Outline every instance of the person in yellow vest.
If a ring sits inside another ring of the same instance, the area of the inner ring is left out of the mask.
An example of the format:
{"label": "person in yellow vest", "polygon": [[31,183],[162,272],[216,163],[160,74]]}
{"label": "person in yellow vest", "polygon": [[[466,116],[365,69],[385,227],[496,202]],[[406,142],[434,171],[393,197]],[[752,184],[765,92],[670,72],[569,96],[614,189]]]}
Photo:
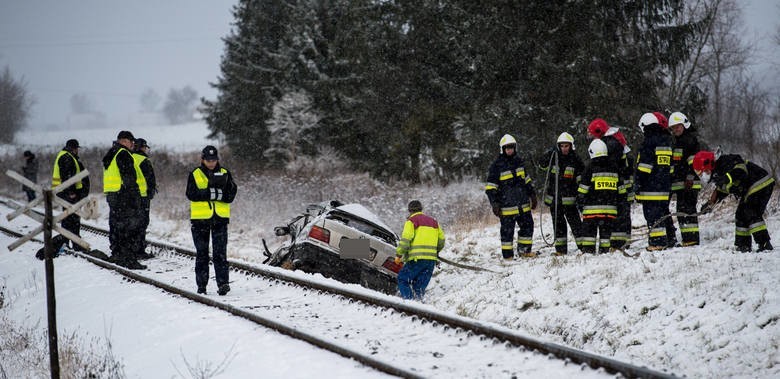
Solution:
{"label": "person in yellow vest", "polygon": [[399,264],[405,262],[397,277],[399,293],[403,299],[416,299],[422,301],[428,284],[431,278],[435,265],[438,260],[438,252],[442,250],[445,243],[444,232],[436,219],[422,213],[422,203],[417,200],[412,200],[408,205],[408,211],[410,215],[405,222],[402,234],[396,252],[395,263]]}
{"label": "person in yellow vest", "polygon": [[116,264],[131,269],[146,269],[146,266],[139,263],[135,256],[135,252],[138,251],[137,240],[134,236],[138,233],[140,222],[139,210],[141,206],[141,198],[137,180],[134,161],[131,151],[134,145],[134,137],[130,131],[121,131],[112,146],[103,158],[102,162],[104,167],[103,180],[103,188],[109,207],[109,238],[111,253],[110,260]]}
{"label": "person in yellow vest", "polygon": [[213,146],[209,145],[202,150],[201,165],[195,169],[189,174],[186,191],[186,196],[190,200],[191,218],[191,230],[196,251],[195,275],[198,294],[206,294],[206,289],[209,277],[209,240],[211,239],[213,252],[212,254],[218,294],[223,297],[230,291],[228,271],[227,250],[228,227],[230,216],[230,204],[235,198],[237,191],[237,187],[230,172],[219,164],[218,150]]}
{"label": "person in yellow vest", "polygon": [[139,214],[140,219],[139,232],[134,236],[137,240],[134,246],[140,249],[135,252],[136,258],[140,260],[153,258],[153,256],[145,251],[146,247],[146,235],[148,226],[150,221],[149,217],[150,213],[150,203],[157,191],[156,179],[151,161],[148,157],[150,149],[146,140],[142,138],[135,138],[133,156],[134,160],[138,186],[141,197],[141,208]]}
{"label": "person in yellow vest", "polygon": [[[54,161],[52,177],[52,189],[84,170],[84,166],[79,157],[79,151],[80,147],[79,142],[75,139],[70,139],[66,143],[64,148],[59,152]],[[57,194],[57,196],[71,203],[76,203],[88,196],[90,188],[90,181],[88,176]],[[80,216],[75,213],[65,218],[61,221],[61,227],[80,237]],[[79,250],[83,250],[79,245],[73,244],[73,248]],[[63,237],[59,237],[59,241],[63,243],[67,241]]]}

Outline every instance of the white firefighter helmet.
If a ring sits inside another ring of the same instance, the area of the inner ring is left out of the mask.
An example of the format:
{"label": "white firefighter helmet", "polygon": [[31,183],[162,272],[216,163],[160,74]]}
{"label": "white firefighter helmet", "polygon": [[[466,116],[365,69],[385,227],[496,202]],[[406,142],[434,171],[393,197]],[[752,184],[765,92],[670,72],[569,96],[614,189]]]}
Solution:
{"label": "white firefighter helmet", "polygon": [[502,153],[503,151],[504,146],[511,145],[517,145],[516,141],[514,137],[508,134],[505,134],[500,140],[500,148]]}
{"label": "white firefighter helmet", "polygon": [[557,140],[557,144],[566,143],[572,144],[571,145],[572,150],[576,149],[575,148],[574,139],[572,135],[566,132],[562,132],[559,136]]}
{"label": "white firefighter helmet", "polygon": [[669,125],[671,126],[679,124],[683,125],[686,130],[690,127],[691,123],[686,115],[681,112],[675,112],[670,115],[669,120]]}
{"label": "white firefighter helmet", "polygon": [[594,139],[590,144],[588,150],[589,155],[591,159],[599,157],[604,157],[608,156],[608,150],[606,144],[602,140],[598,139]]}
{"label": "white firefighter helmet", "polygon": [[654,113],[646,113],[641,116],[639,123],[638,124],[638,125],[641,131],[644,131],[644,127],[647,126],[654,124],[659,124],[659,120],[658,119]]}

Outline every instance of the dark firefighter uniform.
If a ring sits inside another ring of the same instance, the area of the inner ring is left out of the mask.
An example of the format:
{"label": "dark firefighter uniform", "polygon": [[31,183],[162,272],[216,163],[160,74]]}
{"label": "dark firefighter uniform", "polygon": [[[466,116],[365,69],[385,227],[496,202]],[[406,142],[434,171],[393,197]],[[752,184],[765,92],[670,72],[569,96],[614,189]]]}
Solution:
{"label": "dark firefighter uniform", "polygon": [[[584,253],[594,254],[598,243],[600,253],[605,253],[611,246],[610,238],[618,212],[618,205],[622,200],[619,190],[620,184],[620,177],[615,162],[606,152],[602,153],[595,152],[591,154],[592,158],[582,174],[578,190],[578,202],[582,207],[582,233],[580,250]],[[590,146],[604,141],[594,140]],[[589,150],[595,150],[592,146]]]}
{"label": "dark firefighter uniform", "polygon": [[[582,223],[576,203],[578,186],[585,165],[574,150],[570,149],[568,154],[563,155],[559,146],[553,150],[546,153],[541,160],[545,166],[541,167],[547,174],[547,185],[544,197],[544,202],[549,208],[554,221],[555,249],[558,255],[567,254],[567,225],[571,227],[577,246],[581,245],[581,231]],[[556,166],[553,154],[557,155],[558,166]],[[557,183],[557,198],[556,195],[556,181]]]}
{"label": "dark firefighter uniform", "polygon": [[527,175],[524,162],[515,152],[511,157],[502,152],[496,160],[490,166],[487,177],[485,191],[494,211],[500,219],[500,229],[501,251],[504,259],[512,259],[514,256],[513,237],[515,225],[519,227],[517,234],[517,250],[520,255],[527,256],[531,255],[533,228],[534,224],[531,213],[532,203],[536,197],[535,190],[532,184],[532,179]]}
{"label": "dark firefighter uniform", "polygon": [[[77,140],[71,139],[66,142],[66,146],[59,152],[54,161],[52,177],[52,189],[84,170],[84,166],[80,160],[78,154],[79,144]],[[57,194],[57,196],[71,203],[76,203],[88,196],[90,188],[90,181],[88,176]],[[80,216],[75,213],[64,218],[61,222],[62,227],[80,237]],[[59,237],[55,244],[60,247],[65,241],[64,237]],[[74,244],[74,249],[81,250],[80,246]]]}
{"label": "dark firefighter uniform", "polygon": [[[139,232],[140,219],[139,214],[141,203],[134,160],[132,154],[127,148],[132,147],[133,135],[129,132],[123,131],[118,134],[117,140],[103,158],[102,162],[104,167],[103,188],[109,207],[109,237],[112,261],[117,264],[132,269],[145,269],[146,266],[139,264],[134,254],[140,250],[136,236]],[[123,141],[130,141],[128,146],[122,145]]]}
{"label": "dark firefighter uniform", "polygon": [[693,216],[677,216],[683,246],[699,245],[699,229],[697,213],[697,203],[699,192],[702,186],[699,178],[692,169],[694,155],[701,150],[701,146],[695,133],[689,129],[685,129],[682,135],[674,139],[673,154],[673,168],[671,190],[676,197],[676,212],[688,214]]}
{"label": "dark firefighter uniform", "polygon": [[404,225],[402,234],[396,251],[397,257],[406,262],[398,274],[398,287],[401,297],[405,299],[415,299],[422,300],[438,259],[438,252],[442,250],[445,243],[444,232],[437,220],[422,213],[422,203],[411,201],[408,207],[410,214]]}
{"label": "dark firefighter uniform", "polygon": [[666,129],[666,118],[659,114],[646,114],[641,120],[646,120],[645,116],[650,115],[654,117],[653,121],[646,121],[643,126],[644,139],[639,151],[636,173],[637,189],[636,200],[642,204],[644,214],[649,230],[648,250],[659,250],[674,244],[674,229],[669,211],[669,200],[671,188],[672,138]]}
{"label": "dark firefighter uniform", "polygon": [[134,247],[141,249],[135,252],[136,257],[140,259],[152,258],[149,254],[145,252],[146,246],[146,235],[150,220],[150,203],[157,191],[156,178],[152,164],[147,155],[143,150],[144,147],[148,147],[145,140],[140,138],[136,140],[136,149],[133,153],[134,164],[137,180],[136,180],[141,198],[139,212],[140,224],[138,227],[138,232],[135,236],[136,240]]}
{"label": "dark firefighter uniform", "polygon": [[195,266],[196,283],[199,293],[205,293],[209,277],[209,241],[211,240],[213,251],[213,261],[218,293],[223,296],[229,290],[229,284],[227,253],[228,226],[230,217],[230,204],[235,198],[237,191],[237,187],[229,171],[217,163],[213,169],[208,169],[205,160],[214,161],[218,160],[217,149],[212,146],[207,146],[202,152],[202,163],[189,174],[186,191],[186,195],[190,202],[191,231],[197,254]]}
{"label": "dark firefighter uniform", "polygon": [[[631,210],[630,206],[634,199],[633,186],[633,159],[625,145],[625,140],[622,134],[614,128],[610,128],[607,133],[612,133],[604,136],[600,139],[607,145],[609,158],[613,161],[619,175],[618,192],[620,199],[617,204],[617,214],[612,226],[610,238],[610,246],[616,248],[624,248],[629,243],[631,232]],[[618,138],[618,133],[620,133],[620,138]]]}
{"label": "dark firefighter uniform", "polygon": [[720,201],[728,195],[733,193],[739,200],[735,217],[735,247],[740,251],[751,251],[751,235],[758,247],[758,251],[773,250],[769,234],[763,216],[775,185],[775,180],[766,170],[750,161],[744,161],[740,155],[723,155],[716,160],[711,180],[717,187],[716,201]]}

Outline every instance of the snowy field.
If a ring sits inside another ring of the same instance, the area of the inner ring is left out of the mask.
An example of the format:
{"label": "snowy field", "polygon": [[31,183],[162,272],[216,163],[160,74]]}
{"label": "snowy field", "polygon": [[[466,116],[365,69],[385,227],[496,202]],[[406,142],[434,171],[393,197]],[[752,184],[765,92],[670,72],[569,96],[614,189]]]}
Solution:
{"label": "snowy field", "polygon": [[[440,264],[429,287],[426,304],[440,310],[506,326],[522,333],[681,376],[696,378],[778,378],[780,369],[780,249],[767,253],[737,253],[732,250],[734,201],[730,198],[701,220],[702,246],[650,253],[643,250],[647,244],[641,228],[634,230],[632,252],[642,252],[636,260],[617,254],[577,257],[572,243],[569,257],[552,257],[541,233],[549,234],[552,229],[546,209],[540,225],[538,212],[534,212],[535,227],[534,246],[543,256],[506,265],[499,260],[498,221],[467,211],[455,228],[450,206],[459,202],[464,209],[478,208],[486,204],[480,183],[476,180],[443,187],[418,186],[401,193],[371,194],[390,191],[384,187],[366,189],[363,203],[399,233],[402,207],[410,196],[419,197],[442,222],[448,238],[442,256],[460,262],[490,269],[498,273],[468,271]],[[159,293],[141,284],[121,282],[117,277],[76,258],[65,257],[56,259],[59,335],[79,335],[85,345],[110,343],[128,378],[193,377],[187,367],[224,366],[221,378],[294,378],[323,377],[358,378],[383,376],[342,358],[205,307]],[[22,326],[46,330],[43,264],[33,257],[35,248],[29,245],[8,253],[9,238],[3,236],[0,240],[0,288],[4,295],[0,315]],[[269,227],[286,219],[299,204],[281,205],[290,194],[269,198],[242,192],[255,179],[240,176],[238,199],[244,198],[230,227],[229,258],[257,263],[261,259],[259,238],[273,235]],[[149,238],[193,247],[187,219],[171,219],[171,209],[154,208]],[[777,247],[780,236],[780,194],[775,193],[767,211],[767,224]],[[8,377],[42,377],[41,373],[3,366]],[[638,228],[644,224],[639,204],[633,206],[633,225]],[[101,217],[93,223],[107,227],[105,200],[101,200]],[[260,208],[279,211],[259,214],[252,205],[265,202]],[[272,248],[282,240],[269,239]],[[239,216],[241,211],[255,214]]]}
{"label": "snowy field", "polygon": [[[132,132],[136,138],[145,138],[153,150],[164,150],[175,152],[199,151],[207,144],[219,145],[217,140],[207,138],[209,132],[203,120],[179,125],[152,125],[124,128]],[[108,149],[121,129],[115,128],[101,128],[99,129],[61,130],[49,131],[34,129],[25,130],[16,135],[15,144],[19,150],[29,149],[34,151],[42,149],[47,150],[51,148],[61,149],[67,140],[74,138],[78,140],[81,146],[91,148],[95,147]]]}

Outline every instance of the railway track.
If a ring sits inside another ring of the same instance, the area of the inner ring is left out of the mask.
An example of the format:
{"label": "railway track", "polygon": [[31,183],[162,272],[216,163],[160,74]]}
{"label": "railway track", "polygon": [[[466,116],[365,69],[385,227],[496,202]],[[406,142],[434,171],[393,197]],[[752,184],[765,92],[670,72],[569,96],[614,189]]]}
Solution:
{"label": "railway track", "polygon": [[[181,247],[159,242],[149,242],[150,251],[157,257],[147,262],[149,270],[131,271],[85,254],[72,253],[101,267],[112,270],[133,280],[156,286],[170,293],[220,309],[349,358],[386,373],[403,377],[494,377],[517,376],[602,377],[608,374],[620,374],[626,377],[667,378],[672,375],[529,337],[505,328],[441,312],[416,303],[411,303],[363,289],[311,280],[308,275],[230,260],[232,293],[226,297],[205,296],[194,293],[193,251]],[[107,230],[84,224],[82,230],[90,242],[100,248],[107,245]],[[19,233],[3,227],[3,233]],[[437,363],[430,365],[432,355]],[[465,372],[463,361],[469,362]]]}

